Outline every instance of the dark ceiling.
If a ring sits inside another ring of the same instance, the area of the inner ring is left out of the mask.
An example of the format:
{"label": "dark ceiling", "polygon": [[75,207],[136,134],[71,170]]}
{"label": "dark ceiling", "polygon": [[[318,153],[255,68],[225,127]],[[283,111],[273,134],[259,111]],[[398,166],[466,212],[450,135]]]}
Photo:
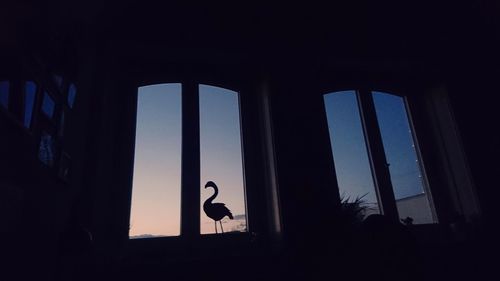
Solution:
{"label": "dark ceiling", "polygon": [[62,49],[79,45],[84,41],[95,39],[98,48],[126,60],[136,60],[170,58],[197,60],[208,56],[216,58],[236,59],[254,63],[274,61],[283,62],[305,61],[346,63],[351,64],[361,61],[380,63],[390,61],[397,62],[401,61],[435,66],[463,64],[463,62],[488,61],[499,44],[499,4],[493,1],[472,1],[468,4],[454,3],[409,3],[405,1],[390,4],[377,1],[351,1],[349,5],[339,1],[317,4],[312,2],[279,4],[260,1],[248,3],[230,2],[150,1],[124,0],[120,1],[76,0],[72,1],[52,0],[42,4],[37,1],[10,1],[0,13],[4,26],[2,45],[15,50],[35,50],[55,59],[61,58]]}

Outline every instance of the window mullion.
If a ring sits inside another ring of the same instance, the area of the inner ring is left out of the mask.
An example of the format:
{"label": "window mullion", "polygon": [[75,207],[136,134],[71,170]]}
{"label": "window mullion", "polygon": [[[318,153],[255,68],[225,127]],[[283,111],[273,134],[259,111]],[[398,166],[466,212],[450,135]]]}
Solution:
{"label": "window mullion", "polygon": [[386,158],[381,135],[379,125],[377,121],[376,113],[372,95],[369,91],[358,91],[357,95],[360,112],[368,153],[370,159],[372,172],[377,191],[377,194],[382,213],[387,216],[399,221],[396,203],[391,180],[387,161]]}
{"label": "window mullion", "polygon": [[200,131],[199,108],[199,91],[196,83],[183,83],[182,104],[182,149],[181,190],[181,235],[186,236],[195,236],[200,234],[200,206],[199,202],[200,198]]}

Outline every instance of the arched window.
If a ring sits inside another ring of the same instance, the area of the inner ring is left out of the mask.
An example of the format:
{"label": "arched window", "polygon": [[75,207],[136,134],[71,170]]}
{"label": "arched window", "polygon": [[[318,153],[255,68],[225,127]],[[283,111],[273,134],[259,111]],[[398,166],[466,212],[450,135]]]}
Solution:
{"label": "arched window", "polygon": [[415,224],[430,223],[436,223],[437,219],[434,213],[431,196],[418,146],[417,140],[409,113],[405,97],[376,91],[358,91],[352,90],[325,94],[324,98],[337,180],[341,197],[347,203],[351,203],[360,198],[365,206],[365,215],[373,213],[382,213],[402,220],[411,218]]}
{"label": "arched window", "polygon": [[[143,86],[138,88],[134,170],[129,237],[138,238],[208,234],[218,232],[247,232],[246,202],[245,198],[242,141],[241,137],[239,95],[236,91],[200,84],[176,83]],[[214,181],[220,190],[213,203],[225,203],[233,218],[224,217],[216,227],[214,221],[203,212],[203,204],[215,191],[211,188],[204,188],[208,181]]]}

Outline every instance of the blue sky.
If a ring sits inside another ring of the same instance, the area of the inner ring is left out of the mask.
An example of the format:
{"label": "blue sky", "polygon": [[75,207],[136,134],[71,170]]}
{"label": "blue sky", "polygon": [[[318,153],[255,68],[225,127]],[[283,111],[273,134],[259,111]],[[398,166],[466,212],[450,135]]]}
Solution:
{"label": "blue sky", "polygon": [[423,188],[420,169],[407,116],[404,99],[398,96],[374,91],[373,95],[377,118],[378,119],[387,161],[390,165],[389,168],[396,199],[403,198],[423,193]]}
{"label": "blue sky", "polygon": [[[130,236],[147,234],[167,236],[180,235],[181,154],[182,140],[181,108],[182,96],[181,84],[159,84],[139,88],[132,204]],[[205,215],[201,207],[204,201],[213,194],[213,190],[203,188],[207,181],[214,181],[219,187],[219,196],[213,201],[225,203],[232,212],[236,219],[231,221],[226,218],[223,222],[225,231],[246,229],[246,212],[244,186],[243,180],[244,176],[238,93],[230,90],[200,84],[200,157],[201,171],[200,194],[200,228],[202,234],[215,232],[213,221]],[[324,99],[337,178],[339,183],[340,193],[352,199],[367,194],[364,199],[371,203],[377,202],[355,91],[343,91],[324,95]],[[374,91],[373,96],[387,160],[390,164],[390,172],[396,199],[421,194],[423,191],[419,168],[404,104],[404,98]]]}
{"label": "blue sky", "polygon": [[[341,194],[355,198],[367,194],[364,198],[369,202],[376,202],[376,196],[367,153],[355,91],[343,91],[327,94],[324,98],[328,122],[333,155],[335,163],[337,178]],[[377,118],[381,132],[384,147],[393,185],[395,197],[399,199],[423,193],[420,170],[417,160],[403,98],[398,96],[378,92],[374,92],[373,95]]]}

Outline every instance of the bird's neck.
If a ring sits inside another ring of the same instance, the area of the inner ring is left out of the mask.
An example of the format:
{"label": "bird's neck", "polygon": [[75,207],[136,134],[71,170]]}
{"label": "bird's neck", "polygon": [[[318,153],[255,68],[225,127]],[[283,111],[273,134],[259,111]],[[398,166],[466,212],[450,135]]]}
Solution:
{"label": "bird's neck", "polygon": [[210,186],[214,188],[214,194],[205,201],[205,204],[212,203],[212,202],[216,197],[218,194],[218,187],[216,185],[212,185],[214,186]]}

